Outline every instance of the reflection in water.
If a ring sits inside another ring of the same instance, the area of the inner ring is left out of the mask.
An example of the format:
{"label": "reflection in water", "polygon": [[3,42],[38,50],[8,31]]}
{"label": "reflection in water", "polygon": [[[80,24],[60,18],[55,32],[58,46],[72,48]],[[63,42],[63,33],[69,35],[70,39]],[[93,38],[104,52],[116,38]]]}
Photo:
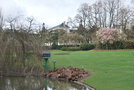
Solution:
{"label": "reflection in water", "polygon": [[0,90],[89,90],[88,88],[72,83],[65,82],[61,81],[48,79],[40,77],[0,77]]}

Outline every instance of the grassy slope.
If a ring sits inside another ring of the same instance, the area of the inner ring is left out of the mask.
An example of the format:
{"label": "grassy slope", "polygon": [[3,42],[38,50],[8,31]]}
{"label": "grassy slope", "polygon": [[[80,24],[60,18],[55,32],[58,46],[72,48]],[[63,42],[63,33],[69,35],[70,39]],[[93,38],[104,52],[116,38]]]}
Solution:
{"label": "grassy slope", "polygon": [[[71,66],[76,67],[83,68],[89,71],[92,75],[89,77],[84,81],[85,83],[94,87],[98,89],[96,90],[134,90],[134,50],[120,51],[86,51],[70,52],[70,54],[68,55],[54,55],[54,53],[61,53],[64,51],[60,51],[56,50],[58,51],[52,51],[53,54],[50,63],[52,64],[52,61],[55,60],[57,61],[56,64],[57,67],[66,66]],[[54,65],[50,65],[52,66]]]}

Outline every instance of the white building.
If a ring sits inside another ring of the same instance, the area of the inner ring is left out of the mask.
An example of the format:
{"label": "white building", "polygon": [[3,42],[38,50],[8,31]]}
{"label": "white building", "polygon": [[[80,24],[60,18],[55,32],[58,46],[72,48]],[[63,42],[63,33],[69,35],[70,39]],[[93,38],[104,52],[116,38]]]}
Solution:
{"label": "white building", "polygon": [[67,24],[67,23],[64,22],[60,24],[49,29],[50,30],[56,30],[60,29],[64,30],[69,33],[70,33],[70,28]]}

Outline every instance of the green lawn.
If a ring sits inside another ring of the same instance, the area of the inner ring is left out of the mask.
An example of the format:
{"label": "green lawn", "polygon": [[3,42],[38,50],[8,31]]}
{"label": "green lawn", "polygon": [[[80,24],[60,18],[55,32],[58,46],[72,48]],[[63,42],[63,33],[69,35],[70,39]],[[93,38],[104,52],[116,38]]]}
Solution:
{"label": "green lawn", "polygon": [[52,52],[52,56],[50,62],[49,62],[52,68],[52,61],[55,60],[56,60],[56,67],[60,67],[64,66],[66,67],[71,66],[76,67],[83,68],[88,71],[91,72],[91,76],[90,76],[84,80],[84,84],[85,83],[96,88],[98,89],[96,90],[134,90],[134,50],[116,51],[93,51],[95,50],[89,51],[85,51],[69,52],[69,54],[67,55],[53,55],[57,53],[62,53],[65,51],[54,50],[56,51],[50,51]]}

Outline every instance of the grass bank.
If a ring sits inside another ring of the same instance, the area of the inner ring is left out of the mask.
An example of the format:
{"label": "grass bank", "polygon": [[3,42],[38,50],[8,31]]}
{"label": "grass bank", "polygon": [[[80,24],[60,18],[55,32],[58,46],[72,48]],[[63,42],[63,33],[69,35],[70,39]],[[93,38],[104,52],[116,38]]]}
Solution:
{"label": "grass bank", "polygon": [[67,52],[56,50],[54,51],[50,51],[52,52],[52,56],[49,63],[50,63],[51,68],[53,67],[52,62],[54,60],[56,60],[56,67],[66,67],[71,66],[79,68],[83,68],[88,71],[91,72],[91,76],[87,78],[83,82],[94,87],[98,89],[96,90],[133,90],[134,88],[134,50],[128,50],[122,51],[124,50],[108,51],[93,51],[95,50],[87,51]]}

